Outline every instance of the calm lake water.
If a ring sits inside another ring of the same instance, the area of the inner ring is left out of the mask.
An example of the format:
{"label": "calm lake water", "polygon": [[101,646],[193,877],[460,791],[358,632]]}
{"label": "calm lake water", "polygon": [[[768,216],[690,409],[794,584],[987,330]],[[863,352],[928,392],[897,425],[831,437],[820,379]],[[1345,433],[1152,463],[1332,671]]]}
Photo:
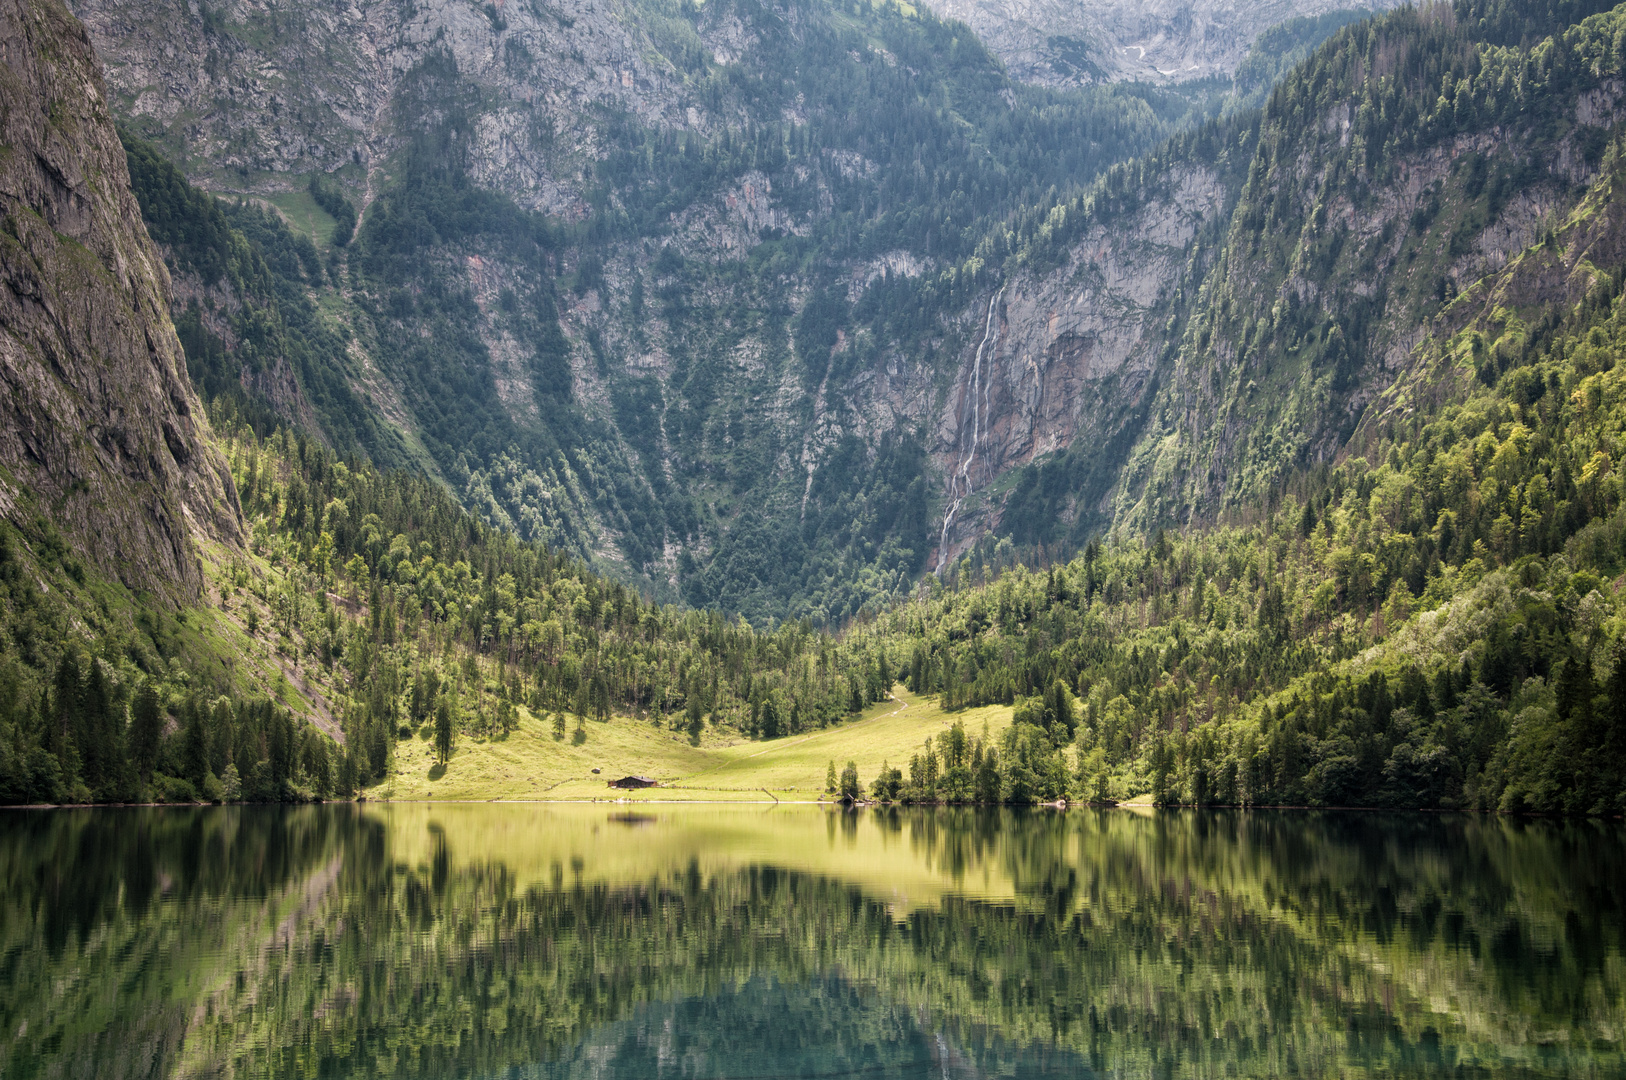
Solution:
{"label": "calm lake water", "polygon": [[813,808],[402,805],[27,812],[0,814],[0,1077],[181,1077],[874,1078],[1258,1076],[1626,1076],[1626,830],[1619,825],[1383,814],[887,811],[846,814]]}

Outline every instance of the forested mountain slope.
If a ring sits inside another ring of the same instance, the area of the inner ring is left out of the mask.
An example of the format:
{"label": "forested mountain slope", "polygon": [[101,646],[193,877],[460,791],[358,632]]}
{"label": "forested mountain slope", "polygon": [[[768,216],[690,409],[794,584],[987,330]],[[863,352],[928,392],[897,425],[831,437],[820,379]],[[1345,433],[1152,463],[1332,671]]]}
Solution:
{"label": "forested mountain slope", "polygon": [[[777,4],[497,6],[368,4],[344,11],[246,5],[191,14],[133,0],[79,4],[103,52],[131,138],[147,140],[207,190],[271,200],[310,247],[266,263],[279,276],[283,323],[299,314],[298,341],[238,360],[240,308],[258,306],[177,253],[178,316],[191,353],[224,358],[245,392],[276,414],[385,465],[409,463],[437,474],[488,521],[561,546],[667,595],[752,615],[806,614],[835,624],[928,567],[939,515],[936,447],[953,361],[982,326],[975,274],[960,288],[958,270],[990,228],[1016,208],[1068,190],[1221,107],[1221,85],[1183,96],[1136,86],[1052,92],[1014,84],[969,32],[902,5]],[[234,229],[264,235],[249,210],[225,210]],[[163,208],[146,204],[156,235],[166,234]]]}
{"label": "forested mountain slope", "polygon": [[[1289,474],[1278,495],[1228,527],[1156,534],[1154,542],[1091,544],[1081,558],[1039,574],[980,557],[963,560],[947,589],[898,608],[866,631],[913,655],[896,661],[917,692],[941,692],[949,702],[1015,701],[1017,722],[1003,748],[1002,778],[1025,798],[1118,797],[1147,790],[1163,801],[1459,808],[1617,814],[1626,808],[1626,615],[1621,592],[1626,532],[1617,467],[1625,421],[1620,375],[1626,253],[1625,146],[1618,130],[1598,149],[1592,182],[1526,247],[1450,301],[1427,326],[1400,379],[1370,405],[1355,436],[1356,456]],[[909,780],[880,778],[879,793],[906,798],[961,797],[973,780],[939,768],[947,748],[932,746],[917,759]],[[1614,71],[1623,15],[1617,11],[1568,35],[1597,73]]]}
{"label": "forested mountain slope", "polygon": [[[1602,167],[1602,151],[1616,124],[1620,83],[1605,43],[1612,20],[1564,28],[1598,4],[1549,11],[1466,3],[1398,13],[1344,29],[1276,89],[1262,115],[1241,115],[1177,139],[1158,153],[1107,175],[1093,191],[1031,214],[1004,244],[1002,309],[976,419],[992,436],[979,452],[990,523],[1018,544],[1069,552],[1107,526],[1141,531],[1210,520],[1227,509],[1254,504],[1297,468],[1337,459],[1368,405],[1424,359],[1414,351],[1457,294],[1496,270],[1578,205]],[[1002,478],[998,470],[1053,447],[1064,448]],[[1555,284],[1528,301],[1563,301],[1567,292]],[[967,364],[956,384],[963,399],[975,376]],[[1026,437],[1039,420],[1048,440]]]}

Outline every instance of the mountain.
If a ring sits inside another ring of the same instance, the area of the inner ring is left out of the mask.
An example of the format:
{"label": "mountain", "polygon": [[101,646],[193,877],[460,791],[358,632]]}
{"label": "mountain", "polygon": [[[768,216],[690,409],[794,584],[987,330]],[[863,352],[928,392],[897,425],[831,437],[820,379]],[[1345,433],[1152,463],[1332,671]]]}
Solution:
{"label": "mountain", "polygon": [[[1528,242],[1533,222],[1594,168],[1601,113],[1567,131],[1507,145],[1475,238],[1428,213],[1417,175],[1435,183],[1450,152],[1434,134],[1387,143],[1400,121],[1378,118],[1382,171],[1341,145],[1369,92],[1353,84],[1305,90],[1313,104],[1248,110],[1279,77],[1304,88],[1341,45],[1291,75],[1287,66],[1350,16],[1250,8],[1247,19],[1300,18],[1262,33],[1229,85],[1036,87],[1015,80],[964,26],[905,6],[801,3],[481,9],[461,5],[183,9],[136,0],[85,0],[79,7],[107,61],[147,219],[177,281],[174,313],[198,384],[233,396],[262,432],[291,421],[340,451],[436,475],[485,521],[561,548],[659,597],[763,619],[805,615],[830,626],[883,605],[980,542],[1066,553],[1104,530],[1196,522],[1257,499],[1296,467],[1333,457],[1441,297]],[[1479,51],[1533,40],[1592,8],[1515,9],[1462,1],[1447,42],[1428,43],[1377,107],[1432,117],[1438,65],[1472,65]],[[1215,376],[1240,334],[1278,333],[1277,299],[1318,336],[1314,358],[1285,332],[1270,341],[1272,381]],[[1329,234],[1362,241],[1338,250],[1301,220],[1334,192],[1312,174],[1330,154],[1355,184]],[[1405,13],[1339,30],[1335,42],[1408,33]],[[1448,234],[1455,249],[1425,282],[1418,254]],[[1241,242],[1264,228],[1300,238],[1274,254]],[[1290,176],[1276,162],[1288,146],[1307,163]],[[1327,382],[1321,348],[1342,351]]]}
{"label": "mountain", "polygon": [[0,251],[0,368],[8,390],[0,417],[0,511],[32,532],[34,542],[65,555],[82,556],[129,587],[177,602],[197,599],[203,583],[193,536],[232,544],[241,537],[236,492],[222,458],[209,441],[209,424],[186,376],[182,349],[168,320],[169,281],[129,188],[125,157],[107,110],[108,98],[94,51],[81,26],[56,4],[9,0],[0,10],[5,66],[0,98]]}
{"label": "mountain", "polygon": [[[1588,33],[1561,29],[1598,4],[1541,15],[1488,5],[1465,4],[1424,14],[1408,11],[1344,29],[1278,88],[1261,114],[1234,116],[1106,176],[1094,191],[1060,201],[1010,241],[984,383],[963,359],[957,386],[975,386],[985,408],[969,417],[986,435],[976,459],[988,464],[974,485],[988,496],[981,525],[1022,545],[1070,551],[1108,528],[1149,534],[1160,526],[1185,526],[1256,505],[1296,471],[1341,459],[1369,406],[1427,357],[1417,346],[1452,319],[1451,302],[1579,207],[1604,169],[1603,154],[1619,110],[1617,85],[1589,57]],[[1517,43],[1560,30],[1536,73],[1514,77],[1537,53]],[[1554,280],[1528,302],[1571,302],[1570,285]],[[1027,437],[1030,426],[1052,432],[1047,441]]]}
{"label": "mountain", "polygon": [[[1220,88],[1196,97],[1129,85],[1054,91],[1015,84],[967,30],[906,7],[816,3],[477,8],[456,4],[182,9],[133,0],[78,5],[104,57],[127,133],[223,203],[231,227],[257,240],[274,275],[281,323],[302,322],[295,338],[240,357],[244,315],[265,303],[203,280],[162,200],[143,203],[169,255],[195,377],[226,386],[341,448],[437,474],[487,521],[565,548],[659,595],[763,618],[805,614],[833,625],[896,592],[931,564],[942,506],[935,461],[953,364],[980,326],[979,244],[1013,211],[1078,184],[1221,108]],[[276,208],[282,223],[250,222],[236,199]]]}
{"label": "mountain", "polygon": [[[1232,0],[1156,0],[1146,3],[1127,3],[1122,0],[938,0],[928,5],[939,16],[965,23],[1020,81],[1046,85],[1073,85],[1090,82],[1131,80],[1152,83],[1175,83],[1237,76],[1253,56],[1262,35],[1284,26],[1323,37],[1339,23],[1398,6],[1395,0],[1361,3],[1338,0],[1267,0],[1247,4]],[[1293,45],[1277,32],[1268,48],[1278,54]]]}
{"label": "mountain", "polygon": [[[672,17],[716,43],[736,18],[755,35],[749,62],[696,59],[678,99],[739,121],[693,139],[613,109],[594,112],[577,216],[545,213],[477,179],[491,148],[473,138],[494,107],[446,39],[457,25],[499,41],[509,16],[445,20],[393,90],[378,161],[350,170],[239,169],[240,192],[212,195],[168,156],[208,110],[112,125],[82,27],[50,3],[7,10],[5,346],[15,420],[0,541],[0,801],[290,800],[390,791],[402,739],[434,746],[431,779],[493,759],[525,713],[584,744],[588,721],[648,724],[660,739],[771,738],[843,722],[903,682],[943,706],[1011,709],[996,741],[949,730],[868,786],[879,800],[1032,802],[1063,798],[1619,813],[1626,781],[1626,622],[1613,584],[1626,569],[1620,386],[1626,6],[1462,0],[1344,25],[1250,110],[1143,88],[1037,89],[1014,83],[958,26],[906,8],[683,8]],[[220,47],[267,49],[292,32],[279,8],[264,33],[205,18]],[[688,600],[664,605],[599,568]]]}

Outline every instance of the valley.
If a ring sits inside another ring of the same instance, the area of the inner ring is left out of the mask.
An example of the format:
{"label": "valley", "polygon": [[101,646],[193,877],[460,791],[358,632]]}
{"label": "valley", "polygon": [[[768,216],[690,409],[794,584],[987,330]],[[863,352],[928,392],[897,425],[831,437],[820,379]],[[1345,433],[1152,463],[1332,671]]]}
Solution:
{"label": "valley", "polygon": [[340,0],[0,0],[0,1032],[4,1078],[620,1078],[1613,1077],[1626,1063],[1626,5],[1604,0],[1445,0],[1348,8],[1327,0]]}
{"label": "valley", "polygon": [[[116,0],[80,13],[16,6],[39,92],[9,89],[8,145],[35,146],[6,203],[13,303],[5,314],[19,420],[5,452],[0,764],[6,802],[594,797],[591,767],[648,773],[691,795],[776,798],[835,787],[880,802],[1279,804],[1613,814],[1626,796],[1622,643],[1617,324],[1626,253],[1620,214],[1622,11],[1574,0],[1533,11],[1486,0],[1347,19],[1315,8],[1260,34],[1226,85],[1023,82],[961,25],[904,5],[525,8],[222,9],[194,17]],[[70,121],[93,136],[68,142],[51,86],[96,79],[90,48],[105,55],[110,81]],[[82,249],[102,267],[86,279],[67,272]]]}

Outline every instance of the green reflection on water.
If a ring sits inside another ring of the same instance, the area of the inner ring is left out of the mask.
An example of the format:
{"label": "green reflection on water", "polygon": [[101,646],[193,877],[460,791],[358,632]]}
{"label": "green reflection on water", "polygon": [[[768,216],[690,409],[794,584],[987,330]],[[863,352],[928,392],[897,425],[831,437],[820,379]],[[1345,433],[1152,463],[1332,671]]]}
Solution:
{"label": "green reflection on water", "polygon": [[927,1076],[1621,1075],[1626,1072],[1625,831],[1616,825],[1397,815],[935,811],[844,814],[813,808],[642,807],[404,806],[10,812],[0,822],[0,1077]]}

